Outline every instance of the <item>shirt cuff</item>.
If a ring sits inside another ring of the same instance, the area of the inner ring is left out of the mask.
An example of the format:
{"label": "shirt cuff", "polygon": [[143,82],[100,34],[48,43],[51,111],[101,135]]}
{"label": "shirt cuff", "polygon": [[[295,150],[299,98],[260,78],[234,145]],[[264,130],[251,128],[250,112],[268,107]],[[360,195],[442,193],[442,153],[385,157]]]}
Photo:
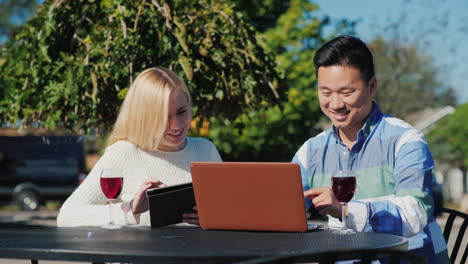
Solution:
{"label": "shirt cuff", "polygon": [[[353,230],[361,232],[373,232],[372,227],[368,221],[369,217],[369,206],[367,203],[359,201],[350,201],[347,206],[348,206],[348,214],[346,218],[346,227]],[[344,225],[342,223],[339,219],[329,216],[329,222],[328,224],[331,229],[340,228]]]}
{"label": "shirt cuff", "polygon": [[359,201],[350,201],[348,204],[348,209],[347,224],[348,228],[355,229],[353,230],[367,232],[372,231],[372,227],[368,221],[370,213],[369,212],[369,207],[368,203]]}

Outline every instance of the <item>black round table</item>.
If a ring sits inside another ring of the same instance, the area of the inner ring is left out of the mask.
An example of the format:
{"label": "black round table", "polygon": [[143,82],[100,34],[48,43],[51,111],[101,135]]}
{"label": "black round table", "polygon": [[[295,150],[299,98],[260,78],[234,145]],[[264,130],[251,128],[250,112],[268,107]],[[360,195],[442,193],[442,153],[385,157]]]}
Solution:
{"label": "black round table", "polygon": [[41,260],[57,260],[99,262],[163,263],[226,263],[261,257],[339,250],[387,248],[407,250],[407,239],[402,237],[379,233],[358,233],[343,235],[334,234],[329,230],[318,230],[301,233],[204,230],[192,227],[169,227],[161,228],[139,227],[128,227],[112,230],[97,228],[69,228],[36,227],[32,228],[0,228],[0,258],[11,258]]}

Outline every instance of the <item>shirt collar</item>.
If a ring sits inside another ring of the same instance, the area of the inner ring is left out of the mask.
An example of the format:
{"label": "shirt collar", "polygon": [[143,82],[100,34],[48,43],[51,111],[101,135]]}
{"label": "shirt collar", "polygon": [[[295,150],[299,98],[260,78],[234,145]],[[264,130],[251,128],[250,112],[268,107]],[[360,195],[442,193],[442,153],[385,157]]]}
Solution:
{"label": "shirt collar", "polygon": [[359,132],[360,134],[362,131],[362,135],[366,138],[368,137],[375,127],[381,118],[382,118],[383,114],[380,109],[377,103],[373,102],[373,107],[370,114],[363,127]]}

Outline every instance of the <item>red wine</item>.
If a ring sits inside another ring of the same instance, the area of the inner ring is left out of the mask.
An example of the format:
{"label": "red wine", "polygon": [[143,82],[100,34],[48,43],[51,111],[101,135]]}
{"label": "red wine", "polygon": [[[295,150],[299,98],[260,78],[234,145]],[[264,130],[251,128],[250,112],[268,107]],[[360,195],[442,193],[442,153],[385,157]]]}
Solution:
{"label": "red wine", "polygon": [[334,196],[336,197],[338,201],[342,203],[346,203],[350,201],[354,195],[356,186],[356,179],[353,175],[352,177],[332,177],[332,188]]}
{"label": "red wine", "polygon": [[123,182],[123,177],[103,178],[101,176],[100,181],[101,188],[105,196],[109,199],[116,199],[120,194],[122,190]]}

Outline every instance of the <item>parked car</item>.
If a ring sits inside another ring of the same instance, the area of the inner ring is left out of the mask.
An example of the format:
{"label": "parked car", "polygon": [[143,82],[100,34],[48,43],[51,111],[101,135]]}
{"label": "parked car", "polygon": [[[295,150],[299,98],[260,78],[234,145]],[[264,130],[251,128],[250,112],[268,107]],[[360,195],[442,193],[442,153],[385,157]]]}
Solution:
{"label": "parked car", "polygon": [[86,175],[85,170],[84,138],[79,136],[0,136],[0,198],[4,201],[11,200],[23,210],[37,210],[41,204],[48,200],[64,200],[70,195]]}

